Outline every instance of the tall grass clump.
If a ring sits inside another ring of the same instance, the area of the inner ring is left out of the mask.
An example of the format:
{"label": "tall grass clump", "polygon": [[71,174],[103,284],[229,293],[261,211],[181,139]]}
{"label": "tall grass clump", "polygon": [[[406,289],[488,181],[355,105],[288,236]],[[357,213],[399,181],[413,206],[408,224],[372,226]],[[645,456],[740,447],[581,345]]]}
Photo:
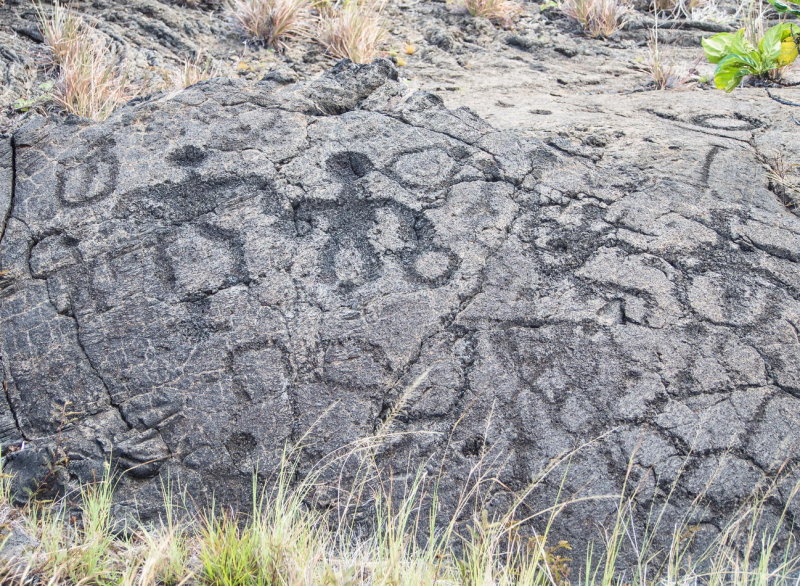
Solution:
{"label": "tall grass clump", "polygon": [[206,583],[222,586],[244,584],[314,584],[320,566],[329,556],[330,537],[325,530],[325,520],[304,504],[312,485],[308,482],[301,483],[295,490],[290,487],[290,480],[294,473],[294,464],[286,458],[273,489],[259,488],[254,474],[252,510],[249,516],[236,515],[227,511],[216,511],[213,506],[210,514],[204,515],[200,525],[201,544],[199,552],[201,580]]}
{"label": "tall grass clump", "polygon": [[[65,502],[34,506],[23,511],[39,546],[27,554],[29,572],[17,582],[4,578],[2,584],[170,585],[189,584],[212,586],[326,585],[331,586],[555,586],[680,585],[739,586],[796,585],[800,579],[800,561],[789,509],[800,487],[765,480],[749,500],[725,519],[715,519],[720,529],[714,538],[700,543],[691,510],[678,520],[668,514],[670,498],[679,491],[678,478],[652,502],[643,522],[641,507],[647,501],[632,481],[633,457],[619,495],[567,496],[566,486],[572,452],[558,458],[518,491],[509,491],[492,472],[495,457],[485,453],[464,476],[460,497],[446,512],[439,501],[439,482],[432,462],[396,474],[377,467],[375,456],[383,441],[397,438],[386,435],[333,455],[323,465],[300,477],[297,457],[288,451],[270,484],[262,484],[254,473],[250,509],[246,514],[212,505],[206,513],[190,513],[186,505],[175,510],[169,484],[165,490],[165,516],[159,523],[124,532],[116,531],[110,513],[114,482],[110,474],[80,490],[82,507],[77,519],[67,519]],[[586,556],[573,557],[572,545],[558,538],[556,526],[561,514],[574,505],[601,500],[615,504],[616,515],[602,524],[595,539],[588,532]],[[527,502],[543,482],[564,468],[550,505],[532,510]],[[768,504],[781,486],[786,507],[778,516]],[[490,514],[492,500],[501,488],[506,491],[506,507]],[[340,466],[340,477],[331,476],[330,466]],[[345,468],[351,481],[343,482]]]}
{"label": "tall grass clump", "polygon": [[522,5],[511,0],[461,0],[461,5],[471,16],[486,18],[504,28],[513,28],[515,19],[524,12]]}
{"label": "tall grass clump", "polygon": [[55,101],[69,113],[94,120],[105,120],[116,107],[132,97],[127,77],[120,59],[110,44],[97,31],[70,8],[56,1],[50,10],[46,10],[42,4],[35,4],[41,30],[46,44],[50,50],[52,61],[58,72],[58,79],[54,94]]}
{"label": "tall grass clump", "polygon": [[631,12],[629,0],[558,0],[558,8],[562,13],[578,22],[586,34],[592,37],[609,37],[622,28]]}
{"label": "tall grass clump", "polygon": [[230,0],[227,7],[229,13],[250,38],[259,41],[276,50],[284,50],[289,39],[307,34],[310,15],[310,5],[308,0]]}
{"label": "tall grass clump", "polygon": [[30,562],[38,574],[47,576],[51,584],[70,584],[87,583],[94,584],[117,583],[125,565],[120,552],[125,548],[115,534],[111,513],[114,482],[111,476],[110,466],[106,466],[104,476],[95,482],[83,485],[80,490],[81,511],[79,517],[72,518],[68,513],[68,505],[66,500],[53,503],[37,503],[30,505],[28,512],[29,530],[39,545]]}
{"label": "tall grass clump", "polygon": [[336,58],[346,58],[356,63],[368,63],[380,55],[380,49],[387,36],[387,32],[383,24],[383,11],[385,7],[385,0],[341,0],[329,5],[321,5],[318,24],[318,38],[329,54]]}

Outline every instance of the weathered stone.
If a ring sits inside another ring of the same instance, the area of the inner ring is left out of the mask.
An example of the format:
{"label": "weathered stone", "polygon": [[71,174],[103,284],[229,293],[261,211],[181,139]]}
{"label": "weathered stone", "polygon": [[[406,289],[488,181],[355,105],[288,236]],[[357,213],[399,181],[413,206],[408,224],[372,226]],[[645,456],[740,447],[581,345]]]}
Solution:
{"label": "weathered stone", "polygon": [[[310,429],[305,464],[359,440],[376,443],[377,462],[401,475],[424,465],[441,476],[440,497],[450,509],[480,458],[510,489],[523,490],[549,463],[584,443],[567,468],[551,473],[532,496],[532,507],[547,507],[563,485],[562,497],[619,492],[626,481],[640,484],[644,503],[682,477],[670,507],[676,521],[701,490],[710,492],[695,520],[708,530],[762,477],[799,460],[800,398],[797,364],[800,282],[795,278],[800,220],[760,185],[705,187],[669,176],[638,184],[630,167],[598,172],[588,159],[488,125],[468,110],[448,111],[434,95],[407,92],[388,61],[367,66],[340,65],[318,81],[288,85],[206,81],[176,95],[128,105],[103,124],[70,126],[35,118],[15,134],[14,199],[0,246],[0,268],[10,273],[0,286],[0,352],[10,408],[0,413],[28,443],[17,455],[61,443],[73,481],[92,479],[108,456],[132,471],[121,483],[118,499],[152,513],[162,504],[156,488],[166,474],[190,487],[197,502],[215,492],[218,502],[247,503],[251,470],[274,471],[286,443],[296,442]],[[569,507],[555,530],[558,536],[580,544],[615,511],[613,502],[595,501]],[[10,457],[9,468],[26,468],[25,457]],[[722,155],[714,165],[736,165]]]}

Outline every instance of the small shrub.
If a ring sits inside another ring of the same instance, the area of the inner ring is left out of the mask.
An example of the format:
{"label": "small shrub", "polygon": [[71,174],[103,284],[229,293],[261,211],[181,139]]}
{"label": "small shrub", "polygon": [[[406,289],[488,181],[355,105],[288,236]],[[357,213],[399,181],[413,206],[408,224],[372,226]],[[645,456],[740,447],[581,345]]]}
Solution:
{"label": "small shrub", "polygon": [[578,22],[590,37],[609,37],[619,30],[625,23],[631,11],[628,0],[560,0],[557,7],[562,13]]}
{"label": "small shrub", "polygon": [[387,35],[382,23],[382,13],[385,5],[383,0],[345,0],[332,6],[324,8],[320,11],[319,28],[319,40],[329,53],[336,58],[347,58],[356,63],[367,63],[379,56],[379,50]]}
{"label": "small shrub", "polygon": [[463,8],[472,16],[486,18],[504,28],[512,28],[514,24],[514,19],[519,16],[524,12],[522,5],[511,0],[461,0]]}
{"label": "small shrub", "polygon": [[798,55],[798,47],[796,38],[800,35],[800,26],[787,22],[783,22],[768,29],[756,44],[746,38],[746,29],[741,29],[735,33],[719,33],[703,40],[702,45],[709,62],[717,65],[714,76],[714,83],[717,88],[730,92],[741,84],[745,77],[752,76],[767,80],[780,79],[782,68],[794,62]]}
{"label": "small shrub", "polygon": [[228,5],[229,12],[250,38],[260,41],[277,50],[283,50],[286,46],[286,41],[292,37],[305,35],[307,31],[307,23],[310,16],[310,6],[308,0],[231,0]]}

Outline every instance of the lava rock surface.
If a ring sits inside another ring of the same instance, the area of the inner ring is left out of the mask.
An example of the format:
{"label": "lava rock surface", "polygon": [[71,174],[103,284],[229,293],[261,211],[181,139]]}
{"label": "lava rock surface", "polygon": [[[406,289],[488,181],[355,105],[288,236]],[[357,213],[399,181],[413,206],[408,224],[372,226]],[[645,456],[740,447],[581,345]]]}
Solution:
{"label": "lava rock surface", "polygon": [[[0,145],[0,352],[4,393],[0,394],[0,442],[11,452],[7,465],[31,491],[44,482],[48,490],[96,478],[109,458],[125,473],[117,493],[120,508],[153,514],[162,507],[161,484],[168,477],[188,487],[197,502],[248,503],[253,469],[267,476],[279,466],[285,445],[303,441],[304,470],[333,452],[369,442],[378,463],[401,478],[422,468],[439,478],[442,504],[452,509],[477,466],[493,472],[497,507],[508,501],[508,490],[523,491],[551,464],[576,449],[568,462],[540,481],[528,500],[534,509],[550,506],[554,497],[616,494],[625,486],[637,486],[643,505],[672,492],[667,519],[679,519],[699,494],[705,495],[693,519],[707,533],[763,479],[798,463],[800,452],[800,221],[764,186],[734,182],[737,159],[725,148],[708,155],[704,181],[660,177],[647,181],[626,165],[598,170],[586,154],[554,139],[549,144],[491,126],[466,109],[449,110],[432,94],[407,90],[388,60],[365,66],[342,63],[318,80],[288,85],[216,80],[130,104],[101,124],[33,118]],[[597,499],[566,507],[557,527],[558,537],[580,544],[615,513],[615,502]],[[789,477],[769,503],[772,519],[779,514],[792,481]]]}

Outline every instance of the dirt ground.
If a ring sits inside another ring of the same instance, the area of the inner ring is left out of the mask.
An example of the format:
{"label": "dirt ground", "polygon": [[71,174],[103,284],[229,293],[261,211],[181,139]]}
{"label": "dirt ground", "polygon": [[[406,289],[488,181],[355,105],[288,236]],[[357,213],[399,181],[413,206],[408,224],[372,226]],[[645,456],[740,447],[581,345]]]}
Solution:
{"label": "dirt ground", "polygon": [[[664,62],[672,62],[679,82],[673,90],[655,91],[647,67],[647,38],[657,18],[647,9],[635,11],[624,29],[609,39],[591,39],[581,33],[579,26],[553,9],[542,10],[536,2],[525,2],[525,12],[512,30],[505,30],[482,18],[474,18],[448,3],[434,0],[405,1],[388,4],[384,14],[390,33],[385,49],[389,56],[405,61],[399,73],[410,87],[433,91],[450,107],[469,107],[498,128],[519,130],[585,156],[601,166],[633,161],[646,178],[690,176],[705,190],[721,179],[771,183],[770,170],[780,167],[792,174],[798,146],[796,117],[800,118],[800,109],[771,100],[765,88],[747,87],[727,95],[703,82],[712,74],[712,66],[702,61],[701,39],[721,30],[734,30],[737,2],[722,6],[710,21],[660,17],[658,34]],[[155,0],[73,2],[72,7],[106,35],[145,93],[167,88],[183,62],[201,55],[213,59],[217,75],[242,77],[256,82],[267,76],[283,84],[314,77],[336,63],[312,38],[294,39],[283,54],[247,42],[221,6],[212,2],[170,3]],[[7,0],[0,10],[0,133],[8,132],[29,115],[14,109],[13,103],[42,95],[41,84],[53,77],[30,0]],[[779,87],[771,92],[785,100],[800,101],[800,90]],[[800,79],[800,67],[787,78]],[[788,202],[792,194],[777,193]],[[410,44],[414,54],[405,54]]]}

